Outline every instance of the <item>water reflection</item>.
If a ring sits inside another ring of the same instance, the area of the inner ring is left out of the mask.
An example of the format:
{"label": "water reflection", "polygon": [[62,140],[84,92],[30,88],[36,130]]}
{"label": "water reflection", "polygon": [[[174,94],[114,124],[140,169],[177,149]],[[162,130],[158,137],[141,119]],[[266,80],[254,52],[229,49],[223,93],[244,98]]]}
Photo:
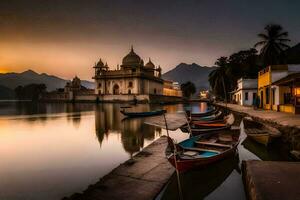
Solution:
{"label": "water reflection", "polygon": [[[180,174],[180,179],[182,187],[183,199],[202,199],[213,191],[222,184],[231,173],[235,170],[240,173],[238,162],[239,164],[238,155],[233,157],[229,158],[216,163],[204,168],[190,171]],[[164,192],[160,199],[163,200],[177,200],[179,196],[177,192],[177,182],[176,175],[174,174]]]}
{"label": "water reflection", "polygon": [[[95,127],[96,133],[100,146],[105,138],[108,138],[110,134],[120,134],[123,147],[126,152],[131,156],[135,153],[141,150],[144,146],[144,140],[153,140],[161,135],[161,129],[150,126],[144,123],[145,118],[125,118],[120,112],[120,105],[116,104],[101,104],[96,107],[95,112]],[[130,110],[135,111],[148,111],[155,108],[150,108],[150,106],[145,104],[132,107]]]}

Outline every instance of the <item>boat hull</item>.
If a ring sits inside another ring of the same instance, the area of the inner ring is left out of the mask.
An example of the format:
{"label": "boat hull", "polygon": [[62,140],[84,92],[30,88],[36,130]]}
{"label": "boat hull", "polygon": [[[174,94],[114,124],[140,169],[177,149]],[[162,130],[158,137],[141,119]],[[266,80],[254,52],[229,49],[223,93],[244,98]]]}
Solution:
{"label": "boat hull", "polygon": [[[212,157],[203,158],[184,160],[177,160],[177,170],[180,172],[182,172],[197,168],[200,168],[208,165],[219,161],[229,157],[235,155],[237,148],[237,143],[234,147],[227,151]],[[168,157],[168,161],[176,168],[175,161],[173,153],[172,155]]]}
{"label": "boat hull", "polygon": [[267,146],[270,142],[271,144],[271,138],[269,134],[247,134],[247,136],[253,140],[254,140],[259,143]]}
{"label": "boat hull", "polygon": [[122,110],[123,111],[120,111],[122,114],[128,117],[145,117],[157,115],[161,115],[161,114],[165,113],[165,110],[161,110],[148,112],[126,112]]}

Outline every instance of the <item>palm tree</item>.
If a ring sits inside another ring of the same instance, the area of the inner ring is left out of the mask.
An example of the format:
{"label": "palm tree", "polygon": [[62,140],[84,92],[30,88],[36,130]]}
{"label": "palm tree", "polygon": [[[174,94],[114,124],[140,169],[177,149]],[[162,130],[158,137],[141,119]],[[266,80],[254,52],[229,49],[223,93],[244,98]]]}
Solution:
{"label": "palm tree", "polygon": [[265,31],[264,33],[260,33],[259,32],[258,37],[262,39],[253,46],[255,47],[262,46],[260,53],[261,56],[265,65],[278,64],[283,61],[280,58],[283,54],[284,51],[290,47],[286,43],[291,42],[288,38],[288,32],[283,30],[282,26],[275,24],[270,24],[265,27],[265,28],[264,27]]}
{"label": "palm tree", "polygon": [[223,97],[227,102],[228,98],[227,100],[227,94],[225,82],[226,76],[227,76],[226,71],[228,69],[226,69],[228,62],[228,61],[227,57],[220,57],[215,63],[218,67],[218,68],[212,71],[209,75],[209,82],[215,95]]}

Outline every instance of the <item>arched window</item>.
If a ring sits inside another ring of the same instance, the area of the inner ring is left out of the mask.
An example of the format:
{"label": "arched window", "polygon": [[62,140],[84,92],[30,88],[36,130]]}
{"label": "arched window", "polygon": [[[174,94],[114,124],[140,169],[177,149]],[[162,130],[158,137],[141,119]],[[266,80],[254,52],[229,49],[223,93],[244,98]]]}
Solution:
{"label": "arched window", "polygon": [[128,89],[128,94],[131,94],[131,89]]}
{"label": "arched window", "polygon": [[101,94],[101,90],[100,91],[99,89],[98,94]]}
{"label": "arched window", "polygon": [[116,83],[113,88],[113,94],[115,95],[119,94],[119,87]]}
{"label": "arched window", "polygon": [[130,81],[128,85],[128,87],[133,87],[133,83]]}
{"label": "arched window", "polygon": [[156,88],[154,88],[154,94],[158,93],[157,92]]}
{"label": "arched window", "polygon": [[98,86],[99,89],[101,87],[101,83],[99,83]]}

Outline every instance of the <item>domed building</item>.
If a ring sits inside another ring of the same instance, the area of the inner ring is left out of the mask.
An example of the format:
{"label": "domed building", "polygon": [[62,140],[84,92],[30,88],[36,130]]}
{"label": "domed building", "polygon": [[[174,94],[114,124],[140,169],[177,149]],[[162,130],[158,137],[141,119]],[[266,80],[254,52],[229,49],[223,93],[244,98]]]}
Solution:
{"label": "domed building", "polygon": [[115,69],[112,69],[100,59],[94,66],[95,72],[95,76],[92,78],[95,79],[95,94],[105,100],[132,100],[132,98],[136,98],[139,100],[143,100],[140,98],[146,98],[145,95],[163,95],[163,81],[161,77],[161,69],[159,66],[155,66],[151,59],[144,65],[144,60],[135,52],[132,46],[130,51],[122,60],[122,64]]}

